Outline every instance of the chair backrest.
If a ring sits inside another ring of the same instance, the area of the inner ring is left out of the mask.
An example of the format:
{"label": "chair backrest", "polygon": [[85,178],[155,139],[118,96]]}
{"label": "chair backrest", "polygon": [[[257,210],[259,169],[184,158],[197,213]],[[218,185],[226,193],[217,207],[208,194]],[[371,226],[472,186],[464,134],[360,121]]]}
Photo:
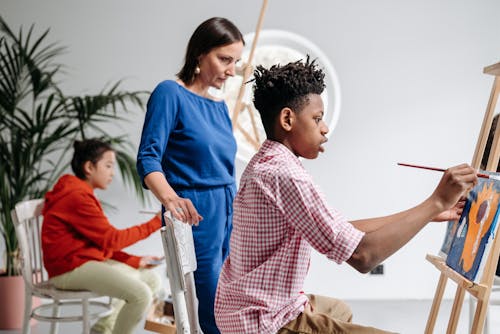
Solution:
{"label": "chair backrest", "polygon": [[191,226],[172,217],[170,212],[164,213],[165,225],[161,230],[162,239],[167,265],[167,273],[170,285],[174,308],[176,328],[177,334],[192,333],[203,333],[199,327],[198,310],[198,301],[196,296],[196,292],[193,273],[197,268],[195,252]]}
{"label": "chair backrest", "polygon": [[24,280],[27,286],[32,289],[34,285],[48,280],[48,276],[43,266],[43,258],[41,244],[42,209],[44,203],[44,199],[35,199],[21,202],[15,205],[15,207],[11,212],[11,214],[14,224],[19,246],[21,259],[21,269]]}

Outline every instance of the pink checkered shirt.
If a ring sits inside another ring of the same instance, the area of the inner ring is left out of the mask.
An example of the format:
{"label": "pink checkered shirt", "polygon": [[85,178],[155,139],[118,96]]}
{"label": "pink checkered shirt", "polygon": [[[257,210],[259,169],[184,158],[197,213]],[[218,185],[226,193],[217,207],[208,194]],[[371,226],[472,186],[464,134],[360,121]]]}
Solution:
{"label": "pink checkered shirt", "polygon": [[288,148],[277,142],[266,140],[257,154],[251,160],[241,178],[240,187],[234,202],[233,225],[230,254],[223,266],[218,285],[215,306],[215,314],[218,327],[222,333],[254,334],[275,333],[281,328],[300,314],[308,300],[302,291],[310,260],[311,246],[339,264],[349,259],[365,233],[356,229],[338,212],[329,208],[299,160]]}

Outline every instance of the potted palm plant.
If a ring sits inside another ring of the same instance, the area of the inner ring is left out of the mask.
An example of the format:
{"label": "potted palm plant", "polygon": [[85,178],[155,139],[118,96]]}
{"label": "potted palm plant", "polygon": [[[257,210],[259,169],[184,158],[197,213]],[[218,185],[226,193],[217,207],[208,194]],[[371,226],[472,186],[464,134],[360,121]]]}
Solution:
{"label": "potted palm plant", "polygon": [[[103,125],[126,121],[126,115],[135,109],[143,107],[143,99],[146,92],[138,91],[129,92],[121,90],[119,81],[111,85],[94,95],[73,96],[65,95],[60,87],[60,81],[64,67],[56,59],[66,50],[57,44],[47,42],[48,29],[36,38],[33,24],[25,34],[21,26],[18,33],[13,32],[2,17],[0,17],[0,232],[5,251],[4,260],[5,267],[0,275],[6,277],[19,276],[18,265],[18,246],[14,228],[10,213],[16,203],[25,199],[42,197],[66,169],[71,155],[70,150],[75,139],[84,139],[88,137],[99,137],[112,143],[117,152],[117,160],[121,175],[127,185],[133,187],[140,198],[145,199],[135,169],[135,159],[131,153],[132,146],[125,135],[110,136]],[[12,308],[13,303],[1,302]]]}

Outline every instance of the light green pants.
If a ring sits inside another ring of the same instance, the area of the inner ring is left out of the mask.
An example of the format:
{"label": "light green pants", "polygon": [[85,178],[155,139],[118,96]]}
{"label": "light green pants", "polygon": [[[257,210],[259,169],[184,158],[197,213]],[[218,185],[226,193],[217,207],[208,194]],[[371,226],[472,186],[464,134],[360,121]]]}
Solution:
{"label": "light green pants", "polygon": [[123,263],[112,260],[105,261],[90,261],[71,271],[61,275],[52,278],[51,281],[57,288],[64,289],[83,289],[96,292],[105,295],[113,297],[113,302],[114,312],[106,318],[102,318],[93,326],[93,330],[103,333],[124,334],[132,334],[135,328],[143,317],[152,301],[153,296],[157,294],[161,286],[161,280],[158,274],[154,270],[148,269],[136,269]]}

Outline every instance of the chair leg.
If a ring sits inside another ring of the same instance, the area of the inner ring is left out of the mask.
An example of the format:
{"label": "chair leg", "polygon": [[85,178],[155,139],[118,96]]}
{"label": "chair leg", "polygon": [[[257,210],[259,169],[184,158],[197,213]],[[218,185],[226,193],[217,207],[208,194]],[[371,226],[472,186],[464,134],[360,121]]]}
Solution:
{"label": "chair leg", "polygon": [[30,329],[31,331],[30,325],[30,321],[32,309],[32,294],[30,290],[26,289],[25,290],[25,297],[24,312],[22,332],[24,334],[30,334]]}
{"label": "chair leg", "polygon": [[[60,313],[59,315],[60,308],[59,307],[60,301],[58,300],[54,300],[54,304],[52,312],[52,317],[57,318],[55,317],[59,317]],[[58,328],[59,326],[58,322],[51,322],[50,332],[51,334],[55,334],[58,332]]]}
{"label": "chair leg", "polygon": [[186,294],[187,314],[188,312],[190,326],[190,330],[192,334],[198,334],[202,333],[199,323],[198,312],[198,300],[196,295],[196,291],[194,279],[193,272],[190,272],[186,274],[185,273]]}
{"label": "chair leg", "polygon": [[83,320],[83,334],[90,334],[90,330],[89,311],[89,301],[88,299],[84,299],[82,304]]}

